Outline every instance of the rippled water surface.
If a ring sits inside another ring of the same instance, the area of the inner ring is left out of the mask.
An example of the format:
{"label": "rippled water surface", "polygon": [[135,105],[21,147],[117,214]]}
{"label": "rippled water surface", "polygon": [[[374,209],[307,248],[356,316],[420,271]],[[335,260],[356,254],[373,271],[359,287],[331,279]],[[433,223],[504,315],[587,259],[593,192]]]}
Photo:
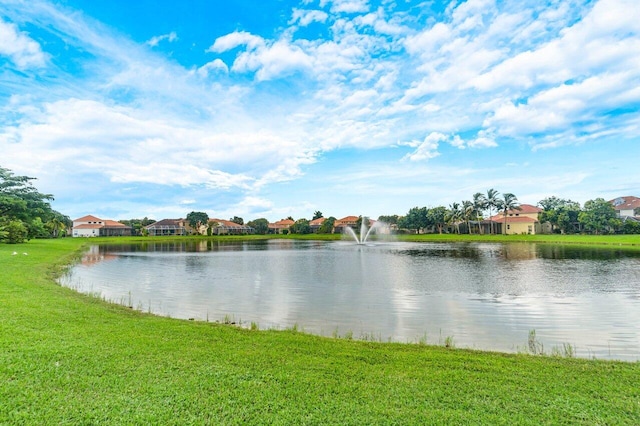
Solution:
{"label": "rippled water surface", "polygon": [[529,332],[533,330],[547,353],[571,344],[578,356],[605,359],[640,360],[640,252],[534,244],[432,243],[380,243],[362,246],[344,242],[271,240],[253,242],[147,243],[138,245],[92,246],[79,264],[62,280],[62,284],[146,311],[174,317],[218,321],[228,318],[247,324],[254,322],[262,328],[286,328],[296,326],[310,333],[372,338],[376,340],[441,344],[451,336],[456,346],[511,352],[526,351]]}

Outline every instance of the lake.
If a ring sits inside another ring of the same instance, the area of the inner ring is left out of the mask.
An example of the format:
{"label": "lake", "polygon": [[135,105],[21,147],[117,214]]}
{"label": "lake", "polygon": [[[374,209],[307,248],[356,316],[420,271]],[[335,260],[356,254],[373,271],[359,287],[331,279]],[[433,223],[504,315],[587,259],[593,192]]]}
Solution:
{"label": "lake", "polygon": [[359,245],[345,241],[274,240],[235,242],[152,242],[133,245],[92,245],[79,264],[59,281],[63,285],[147,312],[179,318],[214,321],[232,321],[248,327],[252,322],[263,328],[296,328],[315,334],[399,342],[438,344],[453,340],[454,346],[505,352],[523,352],[527,350],[529,333],[533,329],[546,354],[570,344],[578,357],[635,361],[640,359],[640,252],[615,249],[522,243],[413,243],[387,242]]}

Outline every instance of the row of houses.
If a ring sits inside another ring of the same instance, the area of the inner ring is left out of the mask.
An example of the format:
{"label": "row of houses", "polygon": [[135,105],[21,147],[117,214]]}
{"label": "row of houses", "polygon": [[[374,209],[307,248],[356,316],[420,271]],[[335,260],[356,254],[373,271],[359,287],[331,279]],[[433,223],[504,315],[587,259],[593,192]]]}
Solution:
{"label": "row of houses", "polygon": [[[501,213],[480,221],[473,221],[469,223],[470,228],[475,226],[479,232],[490,233],[492,229],[497,234],[542,234],[552,232],[551,225],[547,223],[541,223],[539,219],[541,208],[528,204],[521,204],[519,210],[508,210],[506,217]],[[186,235],[196,233],[207,235],[210,231],[211,235],[241,235],[256,233],[252,227],[221,219],[209,219],[208,224],[203,224],[197,229],[193,229],[186,219],[163,219],[145,227],[147,233],[151,236],[161,236]],[[114,220],[104,220],[91,215],[87,215],[73,221],[72,237],[123,236],[132,236],[132,228]],[[610,201],[614,207],[618,216],[623,220],[640,220],[640,198],[631,196],[615,198]],[[295,222],[290,219],[285,219],[268,224],[268,234],[280,234],[288,232]],[[359,216],[347,216],[334,222],[333,233],[342,233],[347,226],[355,229],[359,220]],[[326,218],[319,218],[310,221],[311,232],[317,232]]]}
{"label": "row of houses", "polygon": [[[255,233],[255,229],[249,226],[222,219],[209,219],[208,223],[200,225],[197,229],[192,228],[186,219],[163,219],[145,227],[148,236],[177,236],[198,233],[204,235],[210,234],[215,235],[243,235]],[[123,236],[132,236],[132,228],[114,220],[102,219],[92,215],[88,215],[74,220],[72,233],[73,237]],[[282,234],[288,232],[295,222],[290,219],[284,219],[268,224],[268,234]],[[334,233],[341,233],[347,225],[355,229],[359,216],[348,216],[334,222]],[[317,232],[325,219],[321,218],[310,221],[311,232]]]}

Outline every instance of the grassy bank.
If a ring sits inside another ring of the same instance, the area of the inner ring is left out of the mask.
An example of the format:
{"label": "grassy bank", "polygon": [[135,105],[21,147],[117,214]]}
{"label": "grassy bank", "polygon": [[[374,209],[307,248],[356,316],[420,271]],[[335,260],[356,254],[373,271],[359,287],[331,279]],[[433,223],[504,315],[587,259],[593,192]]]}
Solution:
{"label": "grassy bank", "polygon": [[136,424],[416,424],[640,424],[640,364],[488,353],[414,345],[348,341],[307,335],[290,331],[255,331],[211,323],[183,321],[152,316],[82,295],[55,284],[50,273],[73,259],[84,240],[40,240],[17,246],[0,245],[0,420],[0,424],[91,424],[95,423]]}

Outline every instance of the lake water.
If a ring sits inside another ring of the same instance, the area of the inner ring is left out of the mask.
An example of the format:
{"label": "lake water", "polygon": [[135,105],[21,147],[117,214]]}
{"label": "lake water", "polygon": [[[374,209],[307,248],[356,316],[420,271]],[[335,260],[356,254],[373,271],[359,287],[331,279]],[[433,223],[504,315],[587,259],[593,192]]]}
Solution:
{"label": "lake water", "polygon": [[179,318],[215,321],[232,320],[247,326],[253,321],[261,328],[298,328],[310,333],[387,341],[441,344],[450,336],[456,346],[508,352],[526,351],[529,332],[534,329],[547,354],[568,344],[574,347],[577,356],[636,361],[640,359],[640,252],[535,244],[441,243],[381,243],[358,245],[348,242],[267,240],[248,242],[148,243],[136,245],[94,245],[61,284],[145,311]]}

